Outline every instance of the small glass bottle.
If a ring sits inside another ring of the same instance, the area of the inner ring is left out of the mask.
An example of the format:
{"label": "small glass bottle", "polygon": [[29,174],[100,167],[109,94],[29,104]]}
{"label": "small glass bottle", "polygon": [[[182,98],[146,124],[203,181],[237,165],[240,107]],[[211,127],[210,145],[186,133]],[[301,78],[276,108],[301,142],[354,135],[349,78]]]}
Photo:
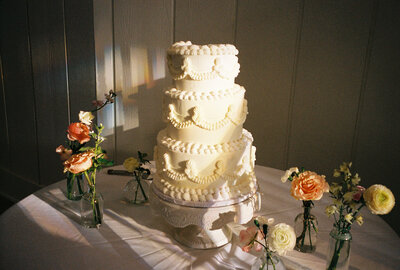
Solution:
{"label": "small glass bottle", "polygon": [[83,174],[75,174],[68,172],[67,175],[67,184],[66,197],[70,200],[76,201],[81,199],[83,195],[87,192],[87,185]]}
{"label": "small glass bottle", "polygon": [[101,193],[91,192],[86,192],[82,197],[80,202],[81,218],[81,222],[84,227],[91,228],[98,228],[103,222],[103,213],[104,201]]}
{"label": "small glass bottle", "polygon": [[251,270],[286,270],[286,268],[278,256],[274,254],[272,254],[271,259],[267,260],[267,257],[265,253],[263,253],[263,255],[256,259],[255,263],[252,265]]}
{"label": "small glass bottle", "polygon": [[317,240],[318,232],[318,223],[317,219],[311,212],[313,205],[311,201],[303,201],[303,205],[304,211],[296,216],[295,221],[295,225],[294,227],[296,235],[296,243],[295,250],[305,253],[313,253],[316,249]]}
{"label": "small glass bottle", "polygon": [[335,226],[332,230],[329,235],[329,244],[328,248],[327,261],[326,270],[346,270],[349,268],[351,245],[352,236],[350,231],[340,232]]}

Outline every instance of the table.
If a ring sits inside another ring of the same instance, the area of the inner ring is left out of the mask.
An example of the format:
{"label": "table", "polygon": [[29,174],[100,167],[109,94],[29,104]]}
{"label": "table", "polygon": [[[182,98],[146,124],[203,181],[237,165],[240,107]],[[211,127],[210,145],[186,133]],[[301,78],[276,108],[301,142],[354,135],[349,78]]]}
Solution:
{"label": "table", "polygon": [[[104,196],[104,224],[98,229],[83,228],[79,223],[79,202],[68,201],[63,194],[66,184],[65,179],[42,189],[27,197],[9,209],[0,216],[0,269],[7,269],[221,269],[249,269],[256,258],[256,253],[244,253],[237,244],[239,231],[245,227],[241,225],[231,225],[234,235],[232,242],[220,248],[207,250],[197,250],[188,248],[177,243],[172,236],[172,230],[161,217],[152,215],[149,205],[138,206],[127,204],[123,199],[122,190],[129,177],[107,175],[104,169],[97,178],[97,188]],[[392,229],[380,218],[363,209],[364,226],[353,225],[352,232],[353,238],[350,270],[376,269],[399,269],[400,261],[400,239]],[[258,214],[274,217],[276,223],[284,222],[293,225],[294,217],[302,211],[301,202],[294,199],[289,195],[290,184],[281,182],[280,177],[284,173],[279,170],[256,165],[256,173],[262,194],[262,208]],[[312,212],[318,217],[320,230],[317,251],[313,254],[307,254],[291,251],[282,259],[289,269],[324,269],[329,232],[333,222],[325,216],[324,210],[329,201],[328,195],[318,202]]]}

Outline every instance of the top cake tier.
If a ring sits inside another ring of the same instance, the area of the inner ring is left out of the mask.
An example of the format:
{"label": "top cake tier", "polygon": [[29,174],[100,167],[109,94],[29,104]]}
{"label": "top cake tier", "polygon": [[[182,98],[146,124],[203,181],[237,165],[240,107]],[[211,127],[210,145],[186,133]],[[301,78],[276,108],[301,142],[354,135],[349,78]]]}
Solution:
{"label": "top cake tier", "polygon": [[175,82],[175,88],[186,91],[213,91],[233,88],[235,79],[239,73],[240,66],[237,57],[238,51],[233,45],[229,44],[194,45],[190,41],[186,42],[181,41],[174,44],[167,50],[167,58],[169,71]]}

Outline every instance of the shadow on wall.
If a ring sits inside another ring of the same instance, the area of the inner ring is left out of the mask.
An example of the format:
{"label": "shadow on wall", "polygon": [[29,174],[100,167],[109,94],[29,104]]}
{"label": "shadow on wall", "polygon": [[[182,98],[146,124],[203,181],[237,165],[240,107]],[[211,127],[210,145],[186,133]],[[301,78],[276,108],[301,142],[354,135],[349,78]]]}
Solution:
{"label": "shadow on wall", "polygon": [[[103,123],[105,127],[104,136],[110,141],[115,140],[115,144],[108,144],[107,147],[115,148],[111,155],[117,165],[122,163],[124,159],[130,156],[135,156],[138,150],[147,153],[152,158],[153,148],[156,143],[156,135],[163,127],[161,116],[161,112],[163,91],[167,85],[171,85],[171,80],[166,79],[165,48],[157,48],[131,47],[123,49],[115,47],[115,84],[117,91],[117,97],[115,109],[111,106],[98,115],[98,121]],[[103,74],[103,78],[98,78],[98,80],[106,81],[113,77],[111,73],[112,69],[105,67],[98,75]],[[106,54],[113,53],[107,49]]]}

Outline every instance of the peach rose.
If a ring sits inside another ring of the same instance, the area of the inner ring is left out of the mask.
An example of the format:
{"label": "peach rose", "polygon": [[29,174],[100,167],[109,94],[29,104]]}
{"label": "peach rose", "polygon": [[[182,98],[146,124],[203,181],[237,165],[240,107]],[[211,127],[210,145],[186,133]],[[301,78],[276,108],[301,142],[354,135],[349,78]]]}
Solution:
{"label": "peach rose", "polygon": [[305,171],[297,176],[293,177],[291,188],[291,195],[298,200],[320,200],[324,192],[329,192],[329,184],[325,180],[325,176],[322,176],[310,171]]}
{"label": "peach rose", "polygon": [[67,149],[62,145],[61,145],[56,148],[56,154],[57,152],[60,156],[60,159],[64,161],[70,158],[72,154],[72,150],[71,149]]}
{"label": "peach rose", "polygon": [[90,141],[90,137],[89,133],[90,131],[88,126],[82,123],[71,123],[68,128],[67,132],[68,132],[67,136],[70,141],[79,141],[80,144],[82,144]]}
{"label": "peach rose", "polygon": [[64,173],[68,171],[75,174],[86,171],[87,170],[93,165],[92,157],[94,157],[94,153],[92,152],[85,152],[83,153],[75,154],[70,157],[69,159],[64,162]]}

